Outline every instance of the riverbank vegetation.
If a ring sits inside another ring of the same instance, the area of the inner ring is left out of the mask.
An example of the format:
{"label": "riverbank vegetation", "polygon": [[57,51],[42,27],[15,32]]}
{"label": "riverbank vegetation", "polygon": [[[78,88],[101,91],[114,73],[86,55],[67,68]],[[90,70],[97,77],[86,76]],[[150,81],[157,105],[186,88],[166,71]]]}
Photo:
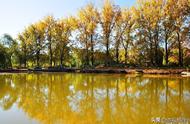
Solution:
{"label": "riverbank vegetation", "polygon": [[102,7],[97,7],[91,3],[88,4],[79,10],[77,15],[57,19],[52,15],[47,16],[37,22],[26,27],[24,31],[19,33],[17,37],[13,38],[7,34],[3,35],[0,40],[0,68],[6,69],[7,68],[23,68],[44,67],[48,68],[55,67],[73,67],[80,68],[117,67],[164,67],[162,66],[171,67],[178,66],[182,67],[190,65],[190,0],[139,0],[136,6],[122,8],[109,0],[105,0]]}

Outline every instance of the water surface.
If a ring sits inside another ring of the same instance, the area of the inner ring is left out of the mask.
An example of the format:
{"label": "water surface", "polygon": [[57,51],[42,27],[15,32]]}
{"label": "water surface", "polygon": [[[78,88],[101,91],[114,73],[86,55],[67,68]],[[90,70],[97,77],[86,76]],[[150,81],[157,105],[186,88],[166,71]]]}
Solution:
{"label": "water surface", "polygon": [[152,124],[152,119],[157,117],[162,118],[190,118],[190,78],[185,78],[178,76],[162,76],[144,75],[145,76],[136,75],[100,74],[83,74],[61,73],[45,73],[41,74],[0,74],[0,123],[3,124]]}

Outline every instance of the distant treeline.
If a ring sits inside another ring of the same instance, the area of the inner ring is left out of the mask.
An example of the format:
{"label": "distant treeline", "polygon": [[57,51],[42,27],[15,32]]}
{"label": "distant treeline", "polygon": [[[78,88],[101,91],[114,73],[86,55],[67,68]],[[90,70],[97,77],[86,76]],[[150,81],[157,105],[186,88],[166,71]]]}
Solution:
{"label": "distant treeline", "polygon": [[39,21],[26,27],[24,31],[18,34],[17,38],[13,39],[10,35],[6,34],[1,37],[0,42],[0,68],[23,67],[86,67],[107,66],[139,66],[143,67],[178,66],[190,66],[190,0],[139,0],[135,6],[128,8],[121,8],[109,0],[105,0],[103,5],[101,8],[97,8],[91,3],[80,9],[77,16],[71,16],[66,18],[56,19],[51,15],[47,16]]}

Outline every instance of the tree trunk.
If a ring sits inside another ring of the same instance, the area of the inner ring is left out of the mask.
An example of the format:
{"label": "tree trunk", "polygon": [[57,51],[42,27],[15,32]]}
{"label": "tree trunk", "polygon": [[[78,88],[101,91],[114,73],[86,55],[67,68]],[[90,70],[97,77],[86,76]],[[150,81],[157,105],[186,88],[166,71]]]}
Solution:
{"label": "tree trunk", "polygon": [[128,50],[129,42],[130,42],[129,35],[128,36],[128,40],[126,40],[126,45],[124,45],[125,55],[125,65],[127,65],[128,54]]}
{"label": "tree trunk", "polygon": [[63,67],[63,48],[61,48],[60,53],[60,66]]}
{"label": "tree trunk", "polygon": [[116,61],[118,65],[119,63],[119,49],[116,45]]}
{"label": "tree trunk", "polygon": [[110,61],[109,54],[109,36],[106,36],[106,40],[105,38],[106,42],[106,56],[105,65],[108,66],[109,66]]}
{"label": "tree trunk", "polygon": [[125,48],[125,65],[127,65],[127,60],[128,54],[128,50],[129,49]]}
{"label": "tree trunk", "polygon": [[150,44],[150,58],[151,64],[153,67],[154,63],[153,54],[153,49],[152,38],[151,31],[150,34],[149,38]]}
{"label": "tree trunk", "polygon": [[10,67],[12,70],[12,56],[11,54],[9,58],[10,60]]}
{"label": "tree trunk", "polygon": [[25,56],[24,58],[24,68],[26,68],[27,64],[27,60]]}
{"label": "tree trunk", "polygon": [[125,47],[125,65],[127,65],[128,53],[128,49],[129,41],[127,41],[127,43]]}
{"label": "tree trunk", "polygon": [[157,41],[155,41],[155,56],[154,54],[155,61],[155,65],[158,66],[158,48]]}
{"label": "tree trunk", "polygon": [[158,49],[159,45],[158,47],[159,36],[158,31],[156,31],[155,44],[155,57],[154,55],[155,59],[155,62],[156,66],[159,66],[159,63],[158,60],[159,62],[158,57]]}
{"label": "tree trunk", "polygon": [[26,51],[26,46],[24,49],[25,53],[24,51],[24,68],[26,68],[27,64],[27,60],[26,55],[27,57],[26,53],[27,49]]}
{"label": "tree trunk", "polygon": [[88,48],[88,44],[86,39],[86,55],[85,59],[86,57],[85,64],[86,65],[88,66],[89,64],[89,55],[88,51],[89,53]]}
{"label": "tree trunk", "polygon": [[181,45],[180,36],[179,32],[177,32],[177,36],[178,44],[178,52],[179,52],[178,56],[179,66],[183,66],[183,62],[182,51]]}
{"label": "tree trunk", "polygon": [[22,66],[22,58],[19,58],[19,68],[23,67]]}
{"label": "tree trunk", "polygon": [[169,57],[168,52],[168,35],[166,33],[165,40],[165,60],[167,67],[168,65],[168,61],[169,63],[168,59],[168,55]]}
{"label": "tree trunk", "polygon": [[37,67],[41,66],[40,65],[39,62],[40,58],[39,55],[40,57],[40,51],[38,50],[36,54],[37,63]]}
{"label": "tree trunk", "polygon": [[60,56],[60,66],[63,67],[63,53],[61,49]]}
{"label": "tree trunk", "polygon": [[91,61],[92,67],[94,64],[94,46],[93,39],[93,35],[91,33]]}
{"label": "tree trunk", "polygon": [[116,61],[118,65],[119,63],[119,40],[117,40],[116,43]]}
{"label": "tree trunk", "polygon": [[50,44],[49,42],[49,48],[50,60],[49,59],[50,63],[50,67],[52,67],[53,56],[52,49],[52,45],[50,41],[49,40]]}
{"label": "tree trunk", "polygon": [[38,36],[37,39],[36,43],[37,41],[37,48],[36,55],[37,67],[40,67],[40,62],[39,64],[40,58],[40,52],[41,48],[40,43],[40,36]]}

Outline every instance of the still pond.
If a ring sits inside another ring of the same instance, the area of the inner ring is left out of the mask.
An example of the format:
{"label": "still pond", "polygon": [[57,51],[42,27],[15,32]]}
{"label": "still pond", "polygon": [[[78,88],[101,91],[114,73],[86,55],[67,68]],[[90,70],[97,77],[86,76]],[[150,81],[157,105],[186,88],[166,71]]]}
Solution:
{"label": "still pond", "polygon": [[190,119],[190,78],[176,75],[171,76],[151,75],[135,75],[113,74],[84,74],[62,73],[41,73],[37,74],[0,74],[0,124],[150,124],[154,123],[155,119],[165,119],[170,118],[177,119],[181,118],[186,119]]}

